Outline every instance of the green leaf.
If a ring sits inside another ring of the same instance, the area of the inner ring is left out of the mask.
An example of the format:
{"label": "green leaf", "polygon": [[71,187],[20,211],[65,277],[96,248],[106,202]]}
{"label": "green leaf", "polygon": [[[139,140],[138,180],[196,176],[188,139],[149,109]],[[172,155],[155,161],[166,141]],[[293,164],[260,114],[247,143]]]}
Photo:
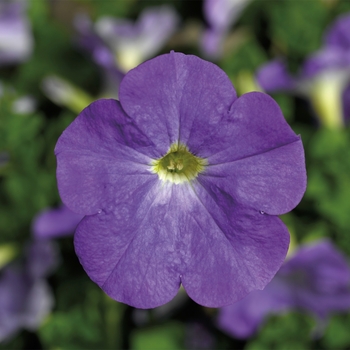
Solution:
{"label": "green leaf", "polygon": [[174,322],[169,322],[163,325],[143,329],[135,330],[131,336],[132,342],[131,348],[134,350],[180,350],[184,349],[184,325],[180,323],[173,321]]}

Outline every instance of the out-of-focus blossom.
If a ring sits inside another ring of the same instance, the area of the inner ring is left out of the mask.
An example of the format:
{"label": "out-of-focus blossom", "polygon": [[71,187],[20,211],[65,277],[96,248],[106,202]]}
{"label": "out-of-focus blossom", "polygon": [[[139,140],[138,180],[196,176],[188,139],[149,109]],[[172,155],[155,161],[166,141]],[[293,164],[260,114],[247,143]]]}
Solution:
{"label": "out-of-focus blossom", "polygon": [[25,8],[26,4],[25,1],[9,1],[1,0],[0,3],[0,65],[14,64],[25,61],[31,55],[33,48],[33,38],[31,32],[31,28],[25,13]]}
{"label": "out-of-focus blossom", "polygon": [[32,331],[36,330],[52,309],[54,301],[50,288],[45,279],[57,264],[57,252],[52,242],[46,241],[35,241],[28,246],[25,256],[23,261],[14,262],[0,270],[0,341],[7,341],[23,328]]}
{"label": "out-of-focus blossom", "polygon": [[110,17],[104,17],[99,19],[92,28],[87,19],[81,17],[77,19],[76,24],[81,35],[80,44],[92,53],[94,60],[103,67],[110,69],[116,65],[122,72],[126,72],[135,67],[145,60],[150,58],[160,50],[175,31],[179,22],[179,18],[174,9],[166,5],[162,6],[145,9],[135,23],[129,20]]}
{"label": "out-of-focus blossom", "polygon": [[90,55],[94,62],[101,68],[104,84],[102,95],[107,97],[112,96],[118,96],[119,86],[124,74],[121,69],[117,64],[115,55],[111,48],[108,46],[96,32],[94,25],[86,15],[78,15],[74,21],[75,26],[80,36],[76,39],[78,47],[79,46]]}
{"label": "out-of-focus blossom", "polygon": [[264,288],[278,270],[286,255],[289,243],[288,230],[277,216],[293,209],[300,202],[306,187],[306,176],[303,146],[300,137],[295,134],[286,122],[276,102],[266,94],[255,92],[238,97],[227,75],[217,66],[195,56],[172,52],[147,61],[126,74],[120,86],[120,101],[102,98],[85,108],[60,137],[56,145],[58,189],[63,202],[74,211],[86,215],[77,227],[74,238],[76,252],[86,272],[108,295],[117,300],[141,308],[151,308],[164,304],[174,298],[181,284],[192,299],[205,306],[218,307],[238,300],[251,291]]}
{"label": "out-of-focus blossom", "polygon": [[201,42],[202,49],[207,56],[215,59],[220,58],[223,52],[223,44],[226,36],[230,28],[234,23],[251,0],[204,0],[203,7],[204,16],[210,26],[204,31],[204,33]]}
{"label": "out-of-focus blossom", "polygon": [[288,73],[285,62],[281,59],[277,59],[267,63],[260,67],[256,74],[256,79],[259,87],[262,87],[264,91],[271,93],[278,91],[293,91],[295,88],[296,82],[294,78]]}
{"label": "out-of-focus blossom", "polygon": [[32,230],[34,237],[44,239],[54,238],[72,235],[76,227],[83,217],[83,215],[74,213],[64,205],[62,205],[58,208],[52,209],[48,209],[38,214],[34,220],[33,219]]}
{"label": "out-of-focus blossom", "polygon": [[289,259],[285,262],[272,281],[261,291],[254,291],[237,303],[221,308],[218,319],[219,327],[238,338],[246,338],[254,334],[261,325],[267,315],[295,309],[310,312],[324,325],[331,312],[350,310],[350,269],[346,260],[329,241],[322,241],[315,244],[303,246]]}
{"label": "out-of-focus blossom", "polygon": [[283,60],[278,59],[270,62],[262,66],[258,71],[256,75],[257,81],[260,87],[267,92],[286,91],[308,97],[309,98],[320,120],[323,125],[332,128],[337,128],[342,127],[349,118],[350,102],[350,29],[350,15],[348,14],[339,17],[334,23],[326,32],[324,38],[324,45],[320,50],[308,57],[304,63],[299,75],[294,78],[289,74]]}

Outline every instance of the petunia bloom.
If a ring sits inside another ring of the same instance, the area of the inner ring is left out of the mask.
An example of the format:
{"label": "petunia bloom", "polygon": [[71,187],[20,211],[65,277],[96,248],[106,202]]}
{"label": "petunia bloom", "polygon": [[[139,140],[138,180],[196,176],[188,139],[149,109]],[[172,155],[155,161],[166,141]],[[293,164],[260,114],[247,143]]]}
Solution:
{"label": "petunia bloom", "polygon": [[218,319],[218,326],[230,334],[238,338],[248,338],[254,334],[268,315],[284,312],[295,309],[309,312],[316,316],[324,325],[330,313],[337,311],[350,311],[350,268],[346,260],[329,241],[322,241],[309,246],[303,246],[283,265],[274,278],[263,291],[255,291],[233,305],[223,307],[220,311]]}
{"label": "petunia bloom", "polygon": [[204,16],[209,26],[204,32],[201,42],[201,46],[206,55],[212,58],[216,59],[221,57],[223,53],[223,42],[230,28],[238,18],[250,1],[251,0],[204,0],[203,5],[203,10]]}
{"label": "petunia bloom", "polygon": [[169,6],[164,5],[145,9],[135,23],[131,21],[124,19],[109,17],[101,17],[93,26],[88,20],[81,17],[76,19],[76,26],[81,35],[80,44],[93,53],[94,60],[103,67],[111,69],[114,63],[124,73],[135,67],[146,59],[150,58],[160,50],[175,31],[179,22],[179,18],[175,10]]}
{"label": "petunia bloom", "polygon": [[278,91],[282,91],[294,93],[302,96],[306,96],[311,102],[322,124],[327,127],[334,128],[338,128],[344,126],[350,118],[350,32],[348,29],[350,25],[350,14],[340,16],[325,32],[323,46],[316,52],[311,55],[306,59],[298,76],[292,77],[288,72],[285,64],[280,58],[267,63],[260,67],[256,75],[257,82],[264,91],[271,93]]}
{"label": "petunia bloom", "polygon": [[33,49],[33,38],[31,32],[30,25],[25,15],[25,2],[21,1],[0,1],[0,65],[7,65],[22,62],[29,58]]}
{"label": "petunia bloom", "polygon": [[32,229],[34,237],[38,239],[47,239],[61,237],[73,234],[78,224],[83,217],[83,215],[74,213],[70,209],[63,205],[58,208],[47,209],[39,213],[34,219],[32,225]]}
{"label": "petunia bloom", "polygon": [[8,340],[23,328],[32,331],[37,329],[53,307],[54,299],[50,288],[45,279],[56,266],[58,261],[58,257],[56,249],[52,242],[46,241],[35,241],[28,246],[25,255],[25,261],[12,263],[1,270],[0,281],[0,342]]}
{"label": "petunia bloom", "polygon": [[219,307],[239,300],[252,290],[264,288],[282,264],[289,246],[289,235],[285,226],[277,216],[293,209],[302,198],[306,185],[306,174],[302,142],[285,121],[278,105],[271,97],[262,93],[249,93],[238,98],[230,80],[220,68],[195,56],[171,52],[148,61],[127,73],[121,83],[119,95],[121,101],[101,99],[89,105],[62,134],[56,145],[58,187],[63,202],[72,210],[85,216],[77,227],[74,238],[76,252],[86,272],[108,295],[117,300],[141,308],[152,308],[170,301],[176,295],[181,283],[191,299],[200,304],[211,307]]}

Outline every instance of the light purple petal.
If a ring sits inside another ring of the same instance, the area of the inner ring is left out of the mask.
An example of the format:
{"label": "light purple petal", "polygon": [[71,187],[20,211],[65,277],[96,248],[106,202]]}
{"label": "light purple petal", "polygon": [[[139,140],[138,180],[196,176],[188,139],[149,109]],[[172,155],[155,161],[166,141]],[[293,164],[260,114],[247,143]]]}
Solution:
{"label": "light purple petal", "polygon": [[114,92],[117,97],[119,86],[124,74],[116,64],[115,56],[111,49],[107,45],[95,32],[93,28],[93,25],[88,17],[81,15],[75,18],[74,23],[75,27],[79,34],[75,41],[79,47],[80,47],[91,56],[94,62],[101,67],[107,83],[107,90]]}
{"label": "light purple petal", "polygon": [[26,247],[26,265],[25,269],[27,274],[33,279],[36,279],[48,276],[50,274],[56,269],[59,263],[59,251],[57,246],[54,241],[44,240],[36,240],[29,243]]}
{"label": "light purple petal", "polygon": [[216,165],[208,166],[204,176],[200,176],[198,180],[208,191],[212,191],[212,185],[221,190],[222,193],[243,205],[271,215],[280,215],[288,212],[294,208],[300,201],[306,189],[306,178],[304,158],[304,152],[301,140],[262,153],[244,158],[228,163],[223,163]]}
{"label": "light purple petal", "polygon": [[182,278],[182,283],[189,296],[198,303],[210,307],[217,307],[233,303],[242,298],[252,290],[261,289],[270,281],[281,265],[285,257],[289,243],[289,234],[284,224],[276,217],[261,214],[256,211],[240,206],[218,189],[216,195],[208,192],[198,184],[194,188],[198,198],[185,227],[192,233],[185,242],[189,247],[191,257]]}
{"label": "light purple petal", "polygon": [[214,59],[217,59],[221,57],[223,49],[223,41],[225,34],[224,32],[213,30],[209,28],[205,30],[202,36],[201,41],[201,46],[205,54],[210,57]]}
{"label": "light purple petal", "polygon": [[144,134],[135,126],[130,118],[123,112],[118,101],[112,100],[99,100],[87,107],[63,133],[57,143],[55,150],[58,164],[57,171],[58,186],[62,200],[73,211],[86,215],[96,213],[102,209],[109,210],[109,206],[113,206],[115,194],[120,190],[120,182],[127,177],[130,178],[130,183],[147,183],[149,177],[158,177],[149,171],[151,159],[145,155],[152,144]]}
{"label": "light purple petal", "polygon": [[259,85],[264,91],[270,93],[278,91],[291,90],[295,87],[295,81],[288,72],[285,62],[279,59],[277,59],[272,61],[265,64],[259,68],[256,74],[256,78]]}
{"label": "light purple petal", "polygon": [[[299,138],[293,131],[285,120],[281,110],[278,105],[269,95],[258,92],[252,92],[243,95],[234,102],[228,112],[222,116],[219,124],[213,126],[213,131],[207,136],[203,133],[201,141],[203,142],[196,147],[192,147],[192,140],[190,137],[188,145],[191,149],[195,148],[197,155],[208,159],[209,164],[215,164],[229,162],[265,152],[297,141]],[[200,129],[200,124],[196,126]]]}
{"label": "light purple petal", "polygon": [[334,247],[329,241],[320,241],[313,245],[303,246],[290,258],[284,264],[273,279],[263,291],[254,291],[239,302],[221,309],[218,318],[219,327],[235,337],[246,338],[253,335],[268,314],[282,312],[288,310],[297,309],[311,312],[318,317],[318,322],[324,324],[329,314],[335,311],[350,311],[350,269],[346,260]]}
{"label": "light purple petal", "polygon": [[110,67],[115,65],[115,60],[114,55],[102,39],[95,33],[93,29],[93,25],[88,17],[81,15],[75,17],[74,22],[75,27],[79,34],[79,35],[76,39],[77,45],[81,47],[90,54],[94,59],[96,63],[104,67]]}
{"label": "light purple petal", "polygon": [[3,269],[0,280],[0,341],[3,341],[12,337],[21,327],[20,313],[22,308],[22,306],[29,289],[29,285],[26,280],[22,272],[17,268],[12,267]]}
{"label": "light purple petal", "polygon": [[2,272],[0,280],[0,342],[8,340],[12,337],[22,328],[26,328],[33,331],[38,328],[44,318],[50,311],[53,305],[53,297],[50,289],[45,281],[40,279],[33,279],[24,272],[20,265],[6,267]]}
{"label": "light purple petal", "polygon": [[112,49],[123,68],[129,70],[131,65],[134,69],[134,65],[129,62],[123,62],[126,58],[134,60],[138,64],[151,57],[161,49],[161,48],[175,31],[180,20],[175,10],[171,6],[164,6],[152,7],[145,9],[135,23],[127,20],[110,17],[103,17],[96,22],[96,30],[103,39]]}
{"label": "light purple petal", "polygon": [[118,195],[119,199],[113,214],[108,215],[103,212],[94,216],[84,218],[78,227],[75,236],[75,245],[77,254],[84,268],[89,275],[108,295],[117,300],[141,308],[155,307],[168,301],[176,295],[181,281],[190,297],[200,304],[211,307],[216,307],[236,301],[252,290],[262,288],[269,282],[282,263],[288,248],[289,238],[287,229],[278,218],[232,207],[225,212],[217,206],[211,197],[199,185],[197,194],[193,193],[190,185],[173,186],[159,184],[151,188],[135,187],[135,192],[130,194],[129,200],[122,200],[125,196],[123,192]]}
{"label": "light purple petal", "polygon": [[198,150],[198,144],[202,143],[203,138],[208,138],[220,123],[223,116],[236,98],[236,94],[231,82],[223,71],[212,63],[199,59],[198,57],[171,52],[170,54],[162,55],[144,63],[128,73],[121,83],[120,92],[120,98],[121,104],[126,113],[131,117],[140,128],[155,144],[153,156],[157,158],[165,155],[171,144],[179,141],[187,145],[195,155]]}
{"label": "light purple petal", "polygon": [[251,0],[204,0],[204,15],[206,19],[210,25],[213,29],[217,29],[221,31],[226,31],[237,19],[248,4]]}
{"label": "light purple petal", "polygon": [[77,225],[83,217],[83,215],[74,213],[68,208],[64,204],[61,207],[53,209],[48,209],[40,213],[35,217],[32,225],[32,229],[33,233],[36,238],[53,238],[60,237],[68,235],[72,235]]}
{"label": "light purple petal", "polygon": [[278,277],[288,283],[293,293],[291,303],[292,306],[313,312],[320,318],[325,318],[331,311],[345,311],[350,310],[350,269],[346,260],[333,246],[329,241],[324,241],[317,244],[302,247],[291,259],[286,262],[278,273]]}
{"label": "light purple petal", "polygon": [[277,279],[273,279],[263,290],[254,291],[241,300],[231,305],[225,306],[220,309],[217,321],[219,328],[236,338],[244,339],[252,336],[258,330],[267,315],[274,313],[279,313],[285,311],[290,307],[289,296],[290,293],[288,287]]}
{"label": "light purple petal", "polygon": [[346,67],[350,64],[349,55],[343,49],[335,47],[331,47],[329,48],[325,48],[317,52],[309,57],[304,63],[302,69],[302,78],[311,78],[315,76],[325,70],[330,69],[341,69]]}
{"label": "light purple petal", "polygon": [[0,6],[0,65],[7,64],[13,64],[21,62],[29,58],[32,52],[33,46],[33,40],[29,23],[25,16],[24,12],[25,2],[11,2],[5,3],[3,2]]}
{"label": "light purple petal", "polygon": [[43,279],[36,279],[33,284],[27,296],[27,301],[25,305],[21,319],[23,328],[25,328],[28,330],[33,331],[37,330],[45,318],[51,311],[54,305],[54,298],[50,287],[47,282]]}
{"label": "light purple petal", "polygon": [[181,239],[175,222],[180,213],[172,211],[171,204],[179,205],[179,203],[169,203],[171,196],[171,189],[164,187],[157,180],[157,186],[154,182],[144,185],[134,186],[126,181],[121,185],[121,191],[116,193],[117,199],[114,213],[107,214],[103,211],[95,216],[85,217],[79,225],[74,238],[76,251],[81,263],[91,279],[97,283],[108,295],[117,300],[139,308],[152,308],[163,304],[171,300],[176,294],[180,285],[181,245]]}
{"label": "light purple petal", "polygon": [[325,46],[333,48],[339,48],[347,50],[350,50],[350,30],[349,32],[350,24],[350,14],[346,14],[339,17],[331,26],[327,31],[325,37]]}
{"label": "light purple petal", "polygon": [[143,48],[143,58],[149,58],[157,52],[175,32],[180,21],[179,17],[176,12],[172,7],[165,5],[163,6],[147,8],[142,13],[136,25],[137,26],[138,34],[144,43]]}

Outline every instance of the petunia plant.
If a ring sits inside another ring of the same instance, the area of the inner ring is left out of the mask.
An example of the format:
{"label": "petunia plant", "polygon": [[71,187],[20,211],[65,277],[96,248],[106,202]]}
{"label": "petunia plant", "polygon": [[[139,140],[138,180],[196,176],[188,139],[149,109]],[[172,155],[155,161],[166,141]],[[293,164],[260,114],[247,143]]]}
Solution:
{"label": "petunia plant", "polygon": [[301,246],[293,256],[285,262],[274,278],[263,291],[256,291],[251,293],[245,298],[236,303],[220,309],[217,322],[220,328],[238,338],[247,338],[253,335],[262,324],[267,316],[271,314],[280,314],[295,309],[313,314],[318,320],[317,331],[322,333],[331,314],[335,312],[348,312],[350,308],[350,270],[349,265],[345,258],[329,240],[322,240],[313,244]]}
{"label": "petunia plant", "polygon": [[217,307],[233,303],[254,290],[263,289],[280,267],[287,253],[289,242],[288,230],[277,216],[293,209],[302,198],[306,185],[306,175],[303,146],[300,137],[295,134],[286,122],[277,103],[266,94],[255,92],[238,97],[227,75],[218,67],[195,56],[172,52],[147,61],[126,74],[120,85],[119,100],[105,99],[95,101],[85,109],[62,134],[56,145],[58,187],[63,201],[71,210],[85,216],[77,227],[74,238],[76,252],[87,274],[112,298],[139,308],[153,308],[169,301],[176,295],[181,283],[193,301],[205,306]]}
{"label": "petunia plant", "polygon": [[319,118],[320,123],[329,128],[333,129],[337,129],[347,125],[350,118],[350,31],[348,30],[350,23],[350,14],[347,14],[339,16],[325,32],[323,42],[323,46],[318,51],[307,57],[298,76],[292,77],[289,73],[285,62],[279,58],[265,64],[258,69],[256,76],[257,83],[263,90],[269,93],[281,91],[297,94],[309,99]]}

